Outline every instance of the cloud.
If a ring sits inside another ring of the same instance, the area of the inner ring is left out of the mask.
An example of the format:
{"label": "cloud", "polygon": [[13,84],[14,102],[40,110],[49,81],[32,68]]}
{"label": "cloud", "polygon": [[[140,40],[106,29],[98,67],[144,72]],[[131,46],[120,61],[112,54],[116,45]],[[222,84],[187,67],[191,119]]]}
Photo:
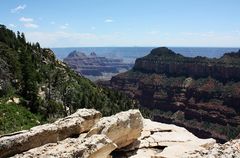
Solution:
{"label": "cloud", "polygon": [[55,32],[27,32],[25,33],[27,38],[32,42],[38,42],[45,47],[55,47],[72,46],[91,45],[91,43],[92,43],[99,39],[97,35],[90,33],[84,33],[70,32],[62,31],[59,31]]}
{"label": "cloud", "polygon": [[107,23],[111,23],[115,21],[111,19],[107,19],[103,22]]}
{"label": "cloud", "polygon": [[182,35],[189,36],[194,36],[207,37],[211,37],[215,36],[215,32],[211,31],[207,32],[183,32],[179,33]]}
{"label": "cloud", "polygon": [[34,20],[35,19],[22,17],[19,19],[19,21],[24,22],[33,22]]}
{"label": "cloud", "polygon": [[55,21],[51,21],[50,24],[52,25],[56,24]]}
{"label": "cloud", "polygon": [[83,46],[81,47],[87,46],[85,47],[92,46],[197,46],[214,47],[218,46],[231,47],[239,47],[240,43],[240,37],[235,35],[237,33],[222,33],[215,32],[213,36],[185,36],[179,33],[170,33],[170,37],[165,38],[164,34],[160,33],[161,36],[150,36],[146,34],[142,34],[138,36],[129,35],[129,33],[122,32],[100,33],[89,33],[87,32],[83,33],[75,32],[71,32],[64,30],[53,32],[31,31],[26,31],[26,36],[29,41],[34,42],[38,42],[44,47],[76,47]]}
{"label": "cloud", "polygon": [[24,3],[24,5],[19,5],[15,8],[11,9],[11,13],[18,13],[26,8],[27,7]]}
{"label": "cloud", "polygon": [[69,25],[70,24],[66,23],[65,24],[60,26],[60,29],[67,29]]}
{"label": "cloud", "polygon": [[16,28],[17,26],[13,24],[10,24],[8,25],[12,28]]}
{"label": "cloud", "polygon": [[240,35],[240,30],[236,30],[235,33],[238,33],[236,34]]}
{"label": "cloud", "polygon": [[93,26],[92,25],[91,30],[96,30],[96,28],[97,27]]}
{"label": "cloud", "polygon": [[26,23],[25,22],[24,27],[29,28],[38,28],[39,26],[39,25],[32,23]]}
{"label": "cloud", "polygon": [[31,18],[22,17],[18,20],[21,22],[22,22],[24,27],[29,28],[37,28],[40,26],[38,25],[34,23],[33,24],[34,20],[35,19]]}
{"label": "cloud", "polygon": [[[174,46],[191,46],[218,47],[239,47],[240,43],[240,37],[235,35],[237,34],[235,33],[230,31],[228,32],[219,32],[207,31],[205,32],[181,32],[178,34],[176,34],[171,38],[173,47]],[[168,41],[169,43],[171,42],[169,41]]]}
{"label": "cloud", "polygon": [[67,26],[63,25],[62,26],[61,24],[60,29],[67,29]]}
{"label": "cloud", "polygon": [[154,35],[159,35],[160,32],[158,31],[150,31],[146,33],[149,33],[147,34]]}
{"label": "cloud", "polygon": [[33,31],[26,31],[25,34],[27,38],[30,42],[38,42],[44,47],[65,47],[92,46],[118,46],[122,45],[123,46],[134,45],[133,42],[132,38],[128,40],[125,36],[124,33],[114,32],[107,34],[98,34],[86,32],[72,32],[64,30],[60,30],[62,31],[51,32]]}

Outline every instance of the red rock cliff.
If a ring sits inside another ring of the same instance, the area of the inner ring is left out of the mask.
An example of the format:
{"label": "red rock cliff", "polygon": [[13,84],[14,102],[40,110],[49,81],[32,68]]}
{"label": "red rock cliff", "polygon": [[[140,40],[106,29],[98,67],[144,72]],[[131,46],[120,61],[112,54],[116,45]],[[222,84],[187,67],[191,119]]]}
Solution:
{"label": "red rock cliff", "polygon": [[211,59],[203,57],[189,58],[176,53],[166,48],[158,48],[153,50],[150,54],[142,58],[137,59],[133,70],[127,72],[113,77],[108,85],[110,87],[114,89],[120,90],[126,93],[130,96],[138,100],[143,111],[156,121],[160,120],[169,123],[173,123],[185,127],[197,135],[204,138],[209,137],[216,138],[218,141],[223,142],[228,140],[237,136],[240,130],[240,52],[226,54],[222,57],[218,59]]}

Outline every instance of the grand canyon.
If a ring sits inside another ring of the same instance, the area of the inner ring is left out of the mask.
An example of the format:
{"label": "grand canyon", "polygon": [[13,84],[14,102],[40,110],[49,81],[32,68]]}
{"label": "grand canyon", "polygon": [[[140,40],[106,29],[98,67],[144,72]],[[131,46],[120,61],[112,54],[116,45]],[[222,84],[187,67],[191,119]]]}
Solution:
{"label": "grand canyon", "polygon": [[50,0],[33,1],[27,0],[1,0],[0,29],[0,158],[155,158],[240,158],[240,14],[239,9],[240,1],[208,0],[195,1],[191,0],[170,0],[166,1],[154,0],[123,0],[119,1],[107,0],[68,1]]}
{"label": "grand canyon", "polygon": [[122,91],[138,101],[143,111],[145,111],[148,116],[154,120],[174,124],[185,127],[198,136],[203,138],[207,138],[211,137],[216,139],[220,142],[224,142],[237,136],[240,130],[240,118],[239,114],[240,110],[240,84],[239,80],[240,76],[240,67],[239,63],[240,59],[240,51],[236,52],[225,53],[221,58],[215,58],[197,57],[193,58],[189,57],[185,57],[172,51],[165,47],[161,47],[152,50],[150,54],[144,57],[137,59],[132,70],[115,76],[108,82],[101,82],[98,84]]}

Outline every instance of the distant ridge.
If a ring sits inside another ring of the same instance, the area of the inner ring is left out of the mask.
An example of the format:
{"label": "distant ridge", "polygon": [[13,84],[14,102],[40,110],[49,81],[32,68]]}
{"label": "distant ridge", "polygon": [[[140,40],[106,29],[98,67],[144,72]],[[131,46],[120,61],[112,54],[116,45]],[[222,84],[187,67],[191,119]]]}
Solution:
{"label": "distant ridge", "polygon": [[109,79],[114,75],[118,74],[120,72],[124,72],[132,68],[133,64],[124,63],[122,59],[115,59],[98,56],[97,56],[95,52],[92,52],[88,55],[82,52],[75,50],[69,54],[63,61],[78,73],[94,81],[100,79],[104,80]]}
{"label": "distant ridge", "polygon": [[68,57],[72,58],[85,57],[86,57],[86,54],[82,52],[75,50],[73,52],[69,53]]}

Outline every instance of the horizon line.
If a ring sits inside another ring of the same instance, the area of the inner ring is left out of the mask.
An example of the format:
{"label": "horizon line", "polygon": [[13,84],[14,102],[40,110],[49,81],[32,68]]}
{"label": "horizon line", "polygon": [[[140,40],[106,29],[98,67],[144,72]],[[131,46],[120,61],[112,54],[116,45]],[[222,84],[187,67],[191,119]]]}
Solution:
{"label": "horizon line", "polygon": [[240,46],[68,46],[64,47],[65,46],[61,47],[43,47],[46,48],[105,48],[103,47],[107,48],[105,47],[114,48],[156,48],[160,47],[175,48],[236,48],[240,49]]}

